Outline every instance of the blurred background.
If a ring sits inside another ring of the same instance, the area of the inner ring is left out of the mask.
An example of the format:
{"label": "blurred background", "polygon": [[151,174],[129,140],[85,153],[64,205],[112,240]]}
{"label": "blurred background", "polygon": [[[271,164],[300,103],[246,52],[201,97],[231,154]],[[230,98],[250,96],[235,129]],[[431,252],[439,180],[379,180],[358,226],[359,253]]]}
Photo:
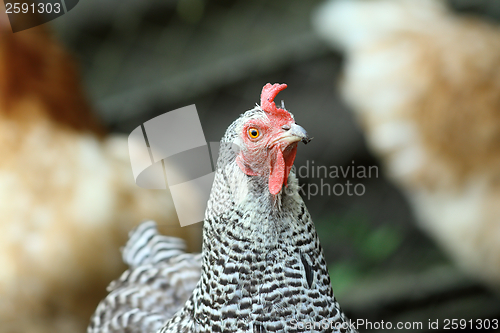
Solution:
{"label": "blurred background", "polygon": [[[84,332],[88,319],[105,292],[105,286],[122,272],[119,249],[125,243],[127,232],[144,218],[157,219],[163,232],[184,237],[191,251],[200,250],[200,225],[180,229],[168,191],[140,190],[133,182],[125,137],[140,124],[160,114],[190,104],[196,104],[207,141],[218,141],[232,121],[259,102],[262,86],[269,82],[289,84],[278,97],[314,139],[308,146],[300,146],[295,166],[307,166],[309,174],[301,178],[306,201],[324,248],[336,296],[349,318],[391,322],[423,322],[422,332],[430,331],[428,323],[439,319],[441,331],[445,319],[500,319],[500,163],[500,2],[493,0],[376,0],[335,2],[288,0],[265,1],[219,0],[84,0],[64,16],[40,27],[12,34],[4,18],[0,44],[0,101],[3,105],[0,174],[2,202],[0,248],[0,324],[0,332]],[[311,174],[312,165],[355,170],[356,174],[322,177]],[[324,184],[344,186],[344,194],[318,193]],[[357,186],[362,195],[348,195],[347,182]],[[356,171],[371,168],[371,177],[360,176]]]}

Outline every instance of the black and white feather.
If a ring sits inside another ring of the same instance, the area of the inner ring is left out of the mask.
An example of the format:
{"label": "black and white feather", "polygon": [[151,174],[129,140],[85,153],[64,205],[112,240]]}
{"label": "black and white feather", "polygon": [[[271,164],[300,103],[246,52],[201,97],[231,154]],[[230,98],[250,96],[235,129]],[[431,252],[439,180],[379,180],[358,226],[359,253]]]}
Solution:
{"label": "black and white feather", "polygon": [[161,328],[186,301],[191,294],[200,278],[201,255],[186,254],[184,241],[178,238],[159,235],[154,222],[148,221],[143,223],[130,233],[129,241],[123,250],[123,259],[130,267],[119,279],[111,283],[107,290],[111,293],[99,305],[92,319],[87,333],[126,332],[131,333],[154,332]]}

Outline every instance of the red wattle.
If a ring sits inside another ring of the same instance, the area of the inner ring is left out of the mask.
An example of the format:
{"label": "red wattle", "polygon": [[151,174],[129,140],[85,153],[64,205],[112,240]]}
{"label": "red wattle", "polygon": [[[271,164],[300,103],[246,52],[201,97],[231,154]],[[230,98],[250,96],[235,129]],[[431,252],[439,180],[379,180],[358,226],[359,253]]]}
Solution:
{"label": "red wattle", "polygon": [[271,157],[271,170],[269,178],[269,190],[271,194],[275,195],[279,193],[284,183],[285,177],[285,163],[283,155],[279,148],[274,150],[276,151],[275,156]]}

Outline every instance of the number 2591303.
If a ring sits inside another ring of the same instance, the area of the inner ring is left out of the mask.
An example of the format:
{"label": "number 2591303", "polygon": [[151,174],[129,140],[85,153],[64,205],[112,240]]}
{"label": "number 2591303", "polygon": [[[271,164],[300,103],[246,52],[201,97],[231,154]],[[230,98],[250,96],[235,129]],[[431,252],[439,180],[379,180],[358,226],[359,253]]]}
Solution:
{"label": "number 2591303", "polygon": [[32,4],[24,3],[6,3],[5,5],[7,14],[11,14],[26,13],[30,12],[31,13],[41,13],[39,14],[45,13],[49,14],[52,13],[56,13],[56,14],[61,12],[61,3],[37,3],[39,4],[31,3]]}

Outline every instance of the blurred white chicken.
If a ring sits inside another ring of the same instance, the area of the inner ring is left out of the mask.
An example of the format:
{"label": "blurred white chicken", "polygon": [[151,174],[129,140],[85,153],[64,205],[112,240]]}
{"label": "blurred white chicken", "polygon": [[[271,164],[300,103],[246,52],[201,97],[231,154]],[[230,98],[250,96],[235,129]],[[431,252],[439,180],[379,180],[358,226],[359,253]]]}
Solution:
{"label": "blurred white chicken", "polygon": [[346,53],[346,59],[341,89],[346,102],[356,111],[370,147],[384,163],[386,172],[407,196],[422,226],[454,259],[467,272],[500,291],[500,27],[476,18],[459,16],[451,12],[441,0],[395,0],[347,1],[329,1],[318,9],[313,19],[317,32],[334,47]]}
{"label": "blurred white chicken", "polygon": [[192,245],[201,241],[200,226],[181,228],[170,197],[167,191],[144,190],[135,185],[129,160],[127,136],[106,136],[94,118],[82,90],[79,77],[71,58],[43,26],[12,34],[5,13],[0,19],[0,287],[0,333],[24,332],[28,333],[83,332],[98,302],[106,293],[106,286],[124,270],[118,249],[125,244],[128,232],[145,219],[156,219],[163,227],[161,231],[187,239]]}

